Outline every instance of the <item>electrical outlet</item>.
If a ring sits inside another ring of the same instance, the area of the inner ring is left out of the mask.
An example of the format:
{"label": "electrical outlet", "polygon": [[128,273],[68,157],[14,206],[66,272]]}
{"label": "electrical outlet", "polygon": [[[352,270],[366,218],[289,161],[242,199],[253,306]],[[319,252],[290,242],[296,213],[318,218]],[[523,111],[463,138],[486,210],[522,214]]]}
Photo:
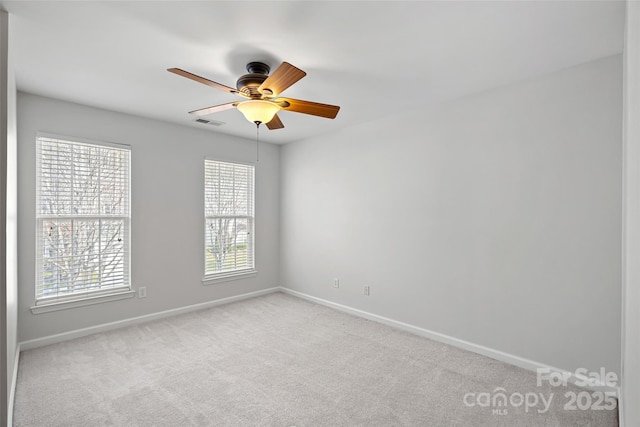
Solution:
{"label": "electrical outlet", "polygon": [[364,295],[366,296],[370,296],[370,286],[364,286]]}
{"label": "electrical outlet", "polygon": [[138,290],[138,298],[145,298],[147,296],[146,287],[139,287]]}
{"label": "electrical outlet", "polygon": [[339,288],[339,280],[338,278],[334,278],[333,281],[333,287],[335,288]]}

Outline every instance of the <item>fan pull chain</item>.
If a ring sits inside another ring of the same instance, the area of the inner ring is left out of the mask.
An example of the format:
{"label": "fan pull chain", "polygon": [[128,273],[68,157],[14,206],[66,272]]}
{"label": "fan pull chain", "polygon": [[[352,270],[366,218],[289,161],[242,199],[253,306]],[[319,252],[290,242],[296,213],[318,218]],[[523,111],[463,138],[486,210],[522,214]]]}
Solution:
{"label": "fan pull chain", "polygon": [[259,127],[261,122],[257,121],[256,122],[256,162],[259,162]]}

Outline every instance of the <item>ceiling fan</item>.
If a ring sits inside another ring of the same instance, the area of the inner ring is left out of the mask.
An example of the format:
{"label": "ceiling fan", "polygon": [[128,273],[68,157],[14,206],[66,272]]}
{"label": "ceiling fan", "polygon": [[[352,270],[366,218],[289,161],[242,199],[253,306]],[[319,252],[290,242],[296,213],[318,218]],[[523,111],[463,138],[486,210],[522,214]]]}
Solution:
{"label": "ceiling fan", "polygon": [[188,113],[200,116],[235,108],[241,111],[247,120],[254,123],[258,126],[263,123],[271,130],[285,128],[277,114],[280,110],[306,114],[332,119],[336,117],[340,107],[331,105],[283,97],[278,95],[305,76],[305,72],[288,63],[284,62],[269,76],[270,68],[267,64],[260,62],[249,62],[246,66],[248,73],[238,78],[235,88],[218,83],[178,68],[171,68],[167,71],[220,90],[244,97],[243,101],[231,102],[191,111]]}

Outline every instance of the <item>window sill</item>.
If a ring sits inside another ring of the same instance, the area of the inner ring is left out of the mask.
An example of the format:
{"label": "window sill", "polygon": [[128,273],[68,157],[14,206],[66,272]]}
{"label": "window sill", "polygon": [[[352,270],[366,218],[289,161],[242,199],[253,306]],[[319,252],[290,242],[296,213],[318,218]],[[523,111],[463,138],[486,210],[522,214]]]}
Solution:
{"label": "window sill", "polygon": [[206,286],[225,282],[230,281],[243,279],[251,277],[255,277],[257,274],[257,270],[252,269],[250,270],[245,270],[206,276],[202,280],[202,284]]}
{"label": "window sill", "polygon": [[90,305],[125,299],[131,298],[136,294],[135,290],[128,290],[105,295],[91,296],[71,300],[52,302],[31,307],[31,311],[33,315],[68,309],[77,307]]}

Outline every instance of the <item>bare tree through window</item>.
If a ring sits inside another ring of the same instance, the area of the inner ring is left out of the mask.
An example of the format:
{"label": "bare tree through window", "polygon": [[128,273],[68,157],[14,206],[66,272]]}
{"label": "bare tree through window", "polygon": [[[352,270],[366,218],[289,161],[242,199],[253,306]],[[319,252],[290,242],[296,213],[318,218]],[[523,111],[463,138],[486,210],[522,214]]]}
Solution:
{"label": "bare tree through window", "polygon": [[249,165],[205,160],[205,275],[252,269],[254,268],[253,250],[254,194],[254,167]]}
{"label": "bare tree through window", "polygon": [[36,299],[40,300],[125,287],[129,287],[128,251],[130,210],[129,205],[129,175],[130,151],[126,149],[39,136],[37,140],[38,150],[38,189],[37,200],[38,232],[38,278],[36,286]]}

